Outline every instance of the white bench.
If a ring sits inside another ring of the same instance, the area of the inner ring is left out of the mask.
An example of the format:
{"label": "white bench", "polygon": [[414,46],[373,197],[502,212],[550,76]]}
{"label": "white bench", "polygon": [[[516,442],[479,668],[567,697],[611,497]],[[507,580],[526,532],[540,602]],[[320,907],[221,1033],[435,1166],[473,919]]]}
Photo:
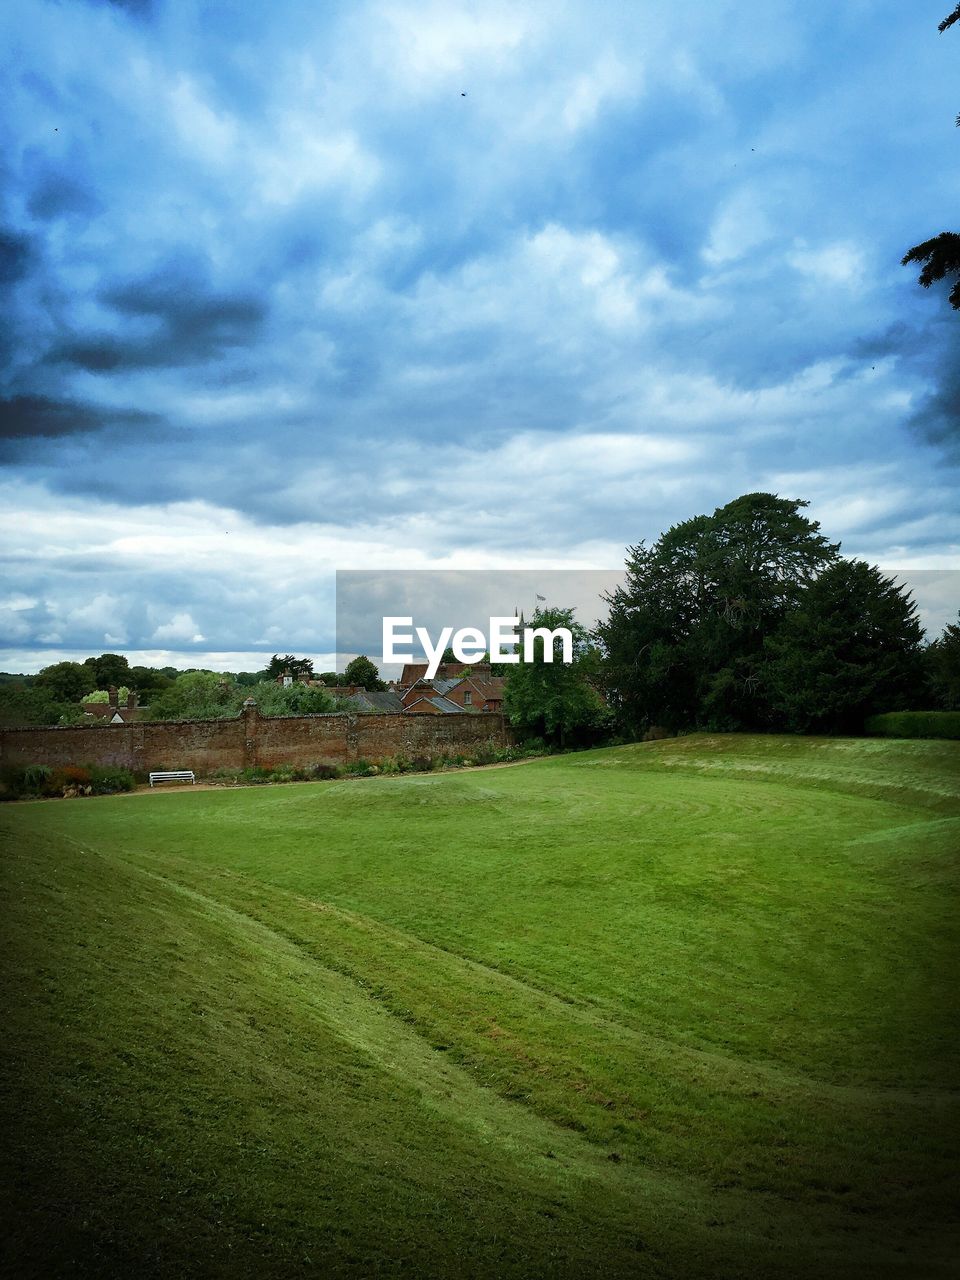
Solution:
{"label": "white bench", "polygon": [[152,787],[158,782],[176,781],[181,782],[189,782],[194,785],[196,781],[193,771],[186,770],[184,771],[162,771],[150,772],[149,777],[150,786]]}

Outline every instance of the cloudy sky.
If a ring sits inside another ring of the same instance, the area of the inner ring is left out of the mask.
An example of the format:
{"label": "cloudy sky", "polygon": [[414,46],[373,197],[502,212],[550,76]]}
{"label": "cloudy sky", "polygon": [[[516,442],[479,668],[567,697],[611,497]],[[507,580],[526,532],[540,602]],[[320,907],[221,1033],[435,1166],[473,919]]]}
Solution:
{"label": "cloudy sky", "polygon": [[334,569],[619,566],[625,546],[752,490],[802,498],[843,550],[892,569],[959,569],[960,316],[898,263],[907,248],[959,221],[960,29],[937,35],[950,0],[712,0],[680,7],[673,0],[327,1],[28,0],[4,7],[0,235],[1,668],[18,671],[107,649],[174,664],[255,667],[275,649],[323,657],[334,650]]}

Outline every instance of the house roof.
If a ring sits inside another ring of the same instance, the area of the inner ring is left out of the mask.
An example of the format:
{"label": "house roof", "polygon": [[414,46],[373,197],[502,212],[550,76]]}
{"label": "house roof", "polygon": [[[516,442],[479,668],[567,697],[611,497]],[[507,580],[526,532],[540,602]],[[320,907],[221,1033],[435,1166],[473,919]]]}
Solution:
{"label": "house roof", "polygon": [[401,701],[396,693],[389,691],[369,691],[359,688],[352,692],[346,694],[333,687],[330,692],[334,694],[335,702],[342,705],[348,704],[358,710],[383,713],[399,713],[404,709]]}
{"label": "house roof", "polygon": [[484,701],[503,701],[506,679],[500,676],[481,675],[464,677],[445,692],[450,692],[454,688],[465,686],[472,688]]}
{"label": "house roof", "polygon": [[[489,663],[477,663],[471,664],[455,662],[439,664],[434,680],[443,679],[461,678],[473,671],[489,674]],[[398,685],[401,689],[407,689],[418,681],[426,678],[428,663],[408,663],[404,665]]]}
{"label": "house roof", "polygon": [[463,708],[440,695],[431,696],[426,693],[404,708],[408,712],[423,714],[463,714]]}
{"label": "house roof", "polygon": [[440,695],[428,699],[428,701],[440,711],[446,714],[455,713],[459,714],[463,711],[459,705]]}
{"label": "house roof", "polygon": [[444,695],[451,689],[461,682],[461,677],[452,677],[450,678],[436,678],[430,683],[439,695]]}
{"label": "house roof", "polygon": [[403,705],[397,694],[391,691],[363,691],[356,696],[357,700],[366,704],[376,711],[384,713],[398,713],[403,710]]}

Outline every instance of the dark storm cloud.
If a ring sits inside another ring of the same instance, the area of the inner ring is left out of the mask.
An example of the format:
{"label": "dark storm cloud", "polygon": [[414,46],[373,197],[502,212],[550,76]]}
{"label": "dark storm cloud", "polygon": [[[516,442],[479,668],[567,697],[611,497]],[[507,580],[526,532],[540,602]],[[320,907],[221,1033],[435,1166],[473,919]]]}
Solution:
{"label": "dark storm cloud", "polygon": [[956,462],[960,462],[960,341],[944,354],[936,375],[936,389],[924,398],[908,423],[924,440],[943,447],[949,457]]}
{"label": "dark storm cloud", "polygon": [[31,236],[5,228],[0,228],[0,286],[11,285],[25,277],[29,271],[34,252]]}
{"label": "dark storm cloud", "polygon": [[157,421],[157,414],[131,409],[121,410],[100,407],[71,400],[57,399],[45,396],[24,394],[0,399],[0,439],[6,442],[27,441],[38,438],[56,438],[101,431],[107,428],[153,424]]}
{"label": "dark storm cloud", "polygon": [[[247,292],[205,290],[200,267],[193,273],[181,262],[164,271],[101,290],[98,301],[116,313],[124,332],[79,335],[52,348],[46,361],[75,366],[95,373],[201,364],[218,359],[229,348],[248,346],[256,342],[269,308],[263,300]],[[149,332],[139,337],[127,336],[131,323],[145,322]]]}
{"label": "dark storm cloud", "polygon": [[948,460],[960,462],[960,318],[941,297],[935,318],[922,324],[897,322],[875,335],[861,339],[850,351],[854,359],[867,363],[887,359],[893,360],[901,371],[922,377],[927,390],[920,395],[914,410],[905,424],[919,439],[943,449]]}
{"label": "dark storm cloud", "polygon": [[32,217],[44,221],[72,215],[88,217],[100,212],[103,206],[93,193],[81,183],[65,175],[50,174],[41,180],[31,192],[27,204],[28,211]]}

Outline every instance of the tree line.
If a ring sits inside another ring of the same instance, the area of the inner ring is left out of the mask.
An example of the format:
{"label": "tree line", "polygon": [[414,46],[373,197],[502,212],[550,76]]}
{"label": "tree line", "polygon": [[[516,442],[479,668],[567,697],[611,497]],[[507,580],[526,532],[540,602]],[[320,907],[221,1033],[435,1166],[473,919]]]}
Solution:
{"label": "tree line", "polygon": [[[125,656],[107,652],[80,662],[64,661],[46,666],[37,675],[0,674],[0,724],[43,725],[81,723],[83,719],[82,701],[106,701],[111,688],[117,689],[120,703],[125,704],[128,692],[135,691],[141,704],[147,704],[146,718],[164,720],[221,718],[238,712],[247,697],[253,696],[264,715],[303,714],[334,710],[333,696],[322,687],[304,685],[302,680],[315,680],[327,688],[354,684],[373,690],[385,688],[374,663],[363,655],[349,663],[343,673],[329,671],[315,674],[312,659],[276,653],[261,671],[217,672],[201,669],[183,671],[171,666],[159,667],[131,665]],[[292,675],[294,683],[286,688],[276,682],[284,674]]]}
{"label": "tree line", "polygon": [[[541,640],[532,661],[498,668],[507,678],[504,711],[520,735],[562,745],[694,730],[857,734],[871,715],[910,710],[960,710],[960,625],[950,624],[941,636],[927,644],[910,592],[871,564],[846,557],[805,514],[806,502],[755,492],[673,526],[651,544],[628,547],[623,584],[605,598],[609,613],[591,632],[567,608],[538,608],[531,621],[535,627],[568,627],[574,636],[574,660],[570,665],[546,661]],[[81,663],[57,662],[30,679],[0,684],[0,715],[5,723],[71,723],[81,719],[80,699],[104,687],[135,688],[154,719],[218,718],[236,713],[251,695],[265,715],[304,714],[334,710],[333,686],[347,684],[384,689],[374,662],[362,654],[341,673],[314,673],[311,659],[275,654],[261,672],[221,673],[131,666],[122,655],[104,654]],[[285,673],[294,677],[288,688],[277,680]]]}
{"label": "tree line", "polygon": [[624,583],[607,597],[608,616],[591,632],[575,625],[571,609],[545,609],[534,615],[535,626],[575,626],[575,662],[568,668],[544,662],[542,650],[533,664],[515,667],[508,682],[504,709],[520,730],[555,742],[590,741],[614,733],[634,740],[650,733],[697,730],[857,734],[869,716],[886,712],[960,709],[960,625],[950,625],[936,641],[927,645],[909,590],[866,562],[845,558],[804,513],[807,502],[757,492],[675,525],[649,546],[641,543],[628,549]]}

